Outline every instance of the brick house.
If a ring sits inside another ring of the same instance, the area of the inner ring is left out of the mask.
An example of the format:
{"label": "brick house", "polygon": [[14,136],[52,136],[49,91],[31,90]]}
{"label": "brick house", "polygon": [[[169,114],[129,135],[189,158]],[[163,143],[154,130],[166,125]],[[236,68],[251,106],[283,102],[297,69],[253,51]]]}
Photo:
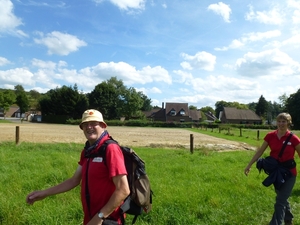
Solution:
{"label": "brick house", "polygon": [[164,103],[162,103],[162,108],[160,109],[155,109],[148,112],[145,112],[146,117],[154,121],[173,122],[200,122],[201,120],[201,115],[200,111],[196,110],[190,110],[188,106],[188,103],[166,103],[166,105],[164,108]]}

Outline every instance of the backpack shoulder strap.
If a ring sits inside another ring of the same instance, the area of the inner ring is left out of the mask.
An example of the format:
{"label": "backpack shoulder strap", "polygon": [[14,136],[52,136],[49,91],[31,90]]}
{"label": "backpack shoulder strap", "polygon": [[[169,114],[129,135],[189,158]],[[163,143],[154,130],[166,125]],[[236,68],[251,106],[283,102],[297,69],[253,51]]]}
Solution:
{"label": "backpack shoulder strap", "polygon": [[290,132],[290,134],[285,141],[278,156],[278,158],[282,158],[281,157],[283,154],[283,152],[290,139],[293,135],[293,132]]}
{"label": "backpack shoulder strap", "polygon": [[99,156],[102,156],[103,160],[106,166],[106,149],[108,145],[112,143],[117,144],[119,143],[115,140],[110,136],[109,135],[109,139],[104,142],[100,147],[98,153],[99,151]]}

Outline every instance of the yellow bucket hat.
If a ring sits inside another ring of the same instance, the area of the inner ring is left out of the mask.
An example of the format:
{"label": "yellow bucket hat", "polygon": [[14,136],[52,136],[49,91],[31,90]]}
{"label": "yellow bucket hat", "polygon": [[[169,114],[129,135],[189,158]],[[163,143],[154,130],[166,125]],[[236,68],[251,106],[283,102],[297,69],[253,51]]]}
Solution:
{"label": "yellow bucket hat", "polygon": [[82,123],[88,122],[91,121],[95,121],[100,122],[105,125],[105,129],[107,126],[108,125],[104,122],[102,114],[97,110],[91,109],[89,109],[85,111],[82,115],[82,120],[80,124],[79,125],[79,126],[82,130]]}

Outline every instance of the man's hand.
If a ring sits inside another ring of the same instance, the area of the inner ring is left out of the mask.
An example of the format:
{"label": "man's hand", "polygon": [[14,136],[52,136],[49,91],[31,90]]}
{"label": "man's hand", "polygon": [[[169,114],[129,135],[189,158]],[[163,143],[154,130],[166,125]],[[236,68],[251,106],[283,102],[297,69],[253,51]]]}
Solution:
{"label": "man's hand", "polygon": [[101,219],[97,216],[99,215],[97,213],[88,223],[87,225],[102,225],[103,221],[103,219]]}

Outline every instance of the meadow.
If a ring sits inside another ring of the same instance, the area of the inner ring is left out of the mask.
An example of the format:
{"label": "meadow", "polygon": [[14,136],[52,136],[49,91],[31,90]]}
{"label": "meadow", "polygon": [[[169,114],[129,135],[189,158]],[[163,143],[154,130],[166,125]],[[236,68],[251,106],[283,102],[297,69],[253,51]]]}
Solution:
{"label": "meadow", "polygon": [[[193,154],[186,148],[143,147],[138,146],[133,149],[145,160],[147,172],[154,192],[152,211],[139,217],[136,223],[138,225],[252,225],[267,225],[272,215],[275,196],[273,186],[267,187],[263,186],[262,182],[267,176],[263,173],[259,174],[254,164],[248,178],[242,172],[255,151],[219,151],[207,148],[196,148]],[[83,217],[80,200],[79,187],[65,193],[47,198],[32,205],[27,205],[25,201],[26,195],[33,190],[43,189],[58,183],[71,176],[75,170],[83,144],[77,143],[36,143],[23,141],[17,145],[12,141],[0,141],[0,224],[9,225],[81,225]],[[206,130],[192,130],[198,132],[242,142],[248,141],[256,145],[262,141],[251,137],[241,137],[237,134],[229,134]],[[297,181],[290,200],[295,217],[294,224],[300,224],[300,217],[298,213],[300,209],[300,181]],[[132,217],[128,216],[126,220],[127,224],[131,224]],[[299,156],[295,160],[299,163]]]}

